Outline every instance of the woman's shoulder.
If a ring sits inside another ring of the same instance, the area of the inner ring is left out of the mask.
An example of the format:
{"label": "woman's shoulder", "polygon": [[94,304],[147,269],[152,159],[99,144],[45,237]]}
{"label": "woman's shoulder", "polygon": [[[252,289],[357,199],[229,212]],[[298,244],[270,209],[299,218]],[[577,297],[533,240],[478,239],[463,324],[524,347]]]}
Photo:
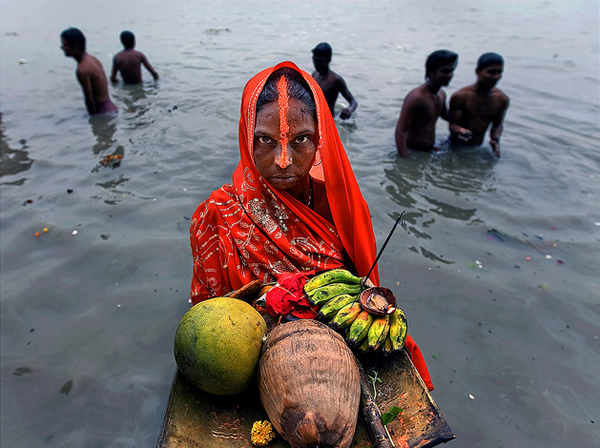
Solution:
{"label": "woman's shoulder", "polygon": [[193,215],[191,225],[193,227],[197,227],[204,224],[205,225],[219,219],[221,219],[224,209],[230,208],[239,202],[238,201],[234,188],[231,184],[225,184],[220,188],[212,192],[208,198],[198,205]]}

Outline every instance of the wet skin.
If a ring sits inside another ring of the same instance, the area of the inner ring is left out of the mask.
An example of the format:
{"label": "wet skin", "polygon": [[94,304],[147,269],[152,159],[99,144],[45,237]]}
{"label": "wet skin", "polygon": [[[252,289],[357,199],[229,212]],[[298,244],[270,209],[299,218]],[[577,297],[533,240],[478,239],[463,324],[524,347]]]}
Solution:
{"label": "wet skin", "polygon": [[486,132],[491,123],[490,136],[490,144],[495,155],[500,158],[500,147],[499,140],[502,133],[504,116],[509,105],[509,98],[496,86],[502,76],[504,66],[497,64],[482,69],[476,70],[477,80],[475,84],[463,88],[454,93],[451,98],[449,114],[450,122],[450,130],[453,140],[472,145],[480,145],[483,141]]}

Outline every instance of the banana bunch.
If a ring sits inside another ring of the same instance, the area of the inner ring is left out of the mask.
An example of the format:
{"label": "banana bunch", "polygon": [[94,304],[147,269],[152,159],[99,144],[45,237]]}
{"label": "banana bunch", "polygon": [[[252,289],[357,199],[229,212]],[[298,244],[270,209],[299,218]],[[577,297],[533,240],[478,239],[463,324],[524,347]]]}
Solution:
{"label": "banana bunch", "polygon": [[357,318],[349,327],[346,338],[349,345],[355,348],[360,352],[365,353],[379,350],[386,355],[401,350],[404,346],[407,333],[407,321],[403,312],[400,308],[396,308],[393,313],[382,316],[377,316],[371,315],[364,311]]}
{"label": "banana bunch", "polygon": [[380,349],[384,353],[391,353],[402,349],[406,338],[407,330],[407,322],[404,314],[400,308],[391,308],[389,314],[381,315],[371,314],[361,306],[359,300],[362,290],[361,283],[363,279],[344,269],[333,269],[316,275],[306,282],[304,289],[305,293],[310,303],[319,307],[318,318],[327,322],[331,328],[338,331],[345,330],[345,335],[348,345],[366,353]]}

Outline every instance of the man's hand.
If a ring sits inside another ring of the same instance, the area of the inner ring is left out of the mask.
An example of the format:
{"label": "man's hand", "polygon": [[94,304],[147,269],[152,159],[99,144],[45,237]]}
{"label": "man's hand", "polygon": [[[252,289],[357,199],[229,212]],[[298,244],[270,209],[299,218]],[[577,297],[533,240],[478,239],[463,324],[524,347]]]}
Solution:
{"label": "man's hand", "polygon": [[346,108],[344,109],[343,109],[340,115],[340,118],[344,120],[351,118],[352,112],[350,109],[351,108]]}
{"label": "man's hand", "polygon": [[464,142],[468,142],[472,139],[472,135],[473,135],[471,131],[465,128],[460,128],[457,133],[457,137],[460,141]]}
{"label": "man's hand", "polygon": [[497,158],[500,158],[501,153],[500,152],[500,143],[498,140],[492,139],[490,142],[491,147],[494,153]]}

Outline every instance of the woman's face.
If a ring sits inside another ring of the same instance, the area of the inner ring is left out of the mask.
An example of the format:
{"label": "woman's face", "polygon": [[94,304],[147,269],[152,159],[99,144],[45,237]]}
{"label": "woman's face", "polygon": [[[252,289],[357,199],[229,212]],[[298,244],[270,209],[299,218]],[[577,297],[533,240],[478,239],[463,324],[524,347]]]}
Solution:
{"label": "woman's face", "polygon": [[253,151],[255,164],[260,175],[274,188],[284,190],[290,190],[306,188],[306,181],[315,157],[318,139],[317,126],[312,114],[302,101],[289,97],[288,104],[283,106],[276,101],[265,104],[257,114],[254,136]]}

